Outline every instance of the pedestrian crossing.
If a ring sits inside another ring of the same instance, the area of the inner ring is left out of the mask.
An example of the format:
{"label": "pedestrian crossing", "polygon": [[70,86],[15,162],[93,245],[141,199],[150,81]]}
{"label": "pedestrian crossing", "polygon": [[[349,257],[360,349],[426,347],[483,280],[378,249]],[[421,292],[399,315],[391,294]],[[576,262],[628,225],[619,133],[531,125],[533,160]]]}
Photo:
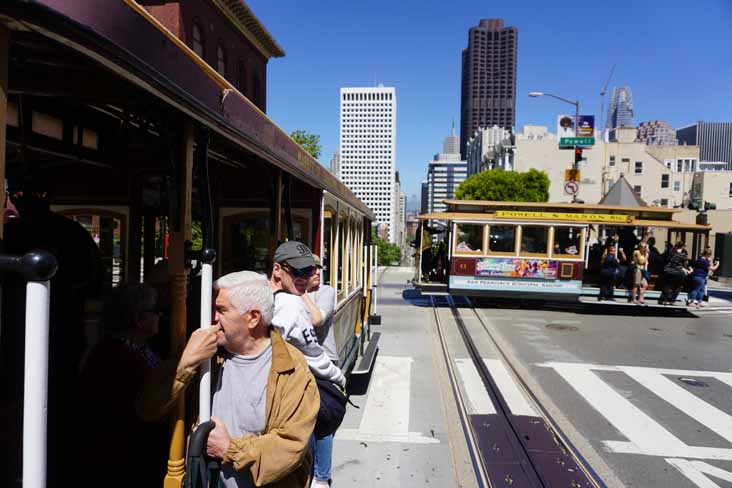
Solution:
{"label": "pedestrian crossing", "polygon": [[[668,369],[631,366],[556,362],[546,362],[537,366],[553,370],[601,416],[617,430],[619,437],[600,441],[607,451],[611,453],[661,457],[696,486],[707,488],[720,487],[713,479],[732,481],[732,473],[718,467],[719,462],[732,462],[732,416],[680,385],[687,382],[715,383],[722,388],[732,388],[732,372]],[[629,396],[618,391],[601,376],[611,372],[622,374],[664,401],[670,406],[688,417],[690,422],[696,422],[724,440],[724,447],[718,445],[691,445],[682,439],[672,426],[662,424],[653,417],[647,406],[642,408],[640,402],[633,402]]]}

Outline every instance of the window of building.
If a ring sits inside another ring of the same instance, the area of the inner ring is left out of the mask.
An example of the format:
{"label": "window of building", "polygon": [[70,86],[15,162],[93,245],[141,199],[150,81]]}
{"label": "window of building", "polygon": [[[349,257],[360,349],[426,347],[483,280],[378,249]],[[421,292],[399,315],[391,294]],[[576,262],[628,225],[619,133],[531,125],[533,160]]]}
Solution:
{"label": "window of building", "polygon": [[660,200],[660,205],[664,207],[668,207],[669,205],[669,200],[665,198],[664,198]]}
{"label": "window of building", "polygon": [[483,234],[484,226],[479,224],[456,224],[455,229],[455,249],[456,253],[482,253],[483,243]]}
{"label": "window of building", "polygon": [[192,49],[199,57],[203,58],[204,54],[204,41],[203,37],[202,30],[198,22],[194,22],[192,26]]}
{"label": "window of building", "polygon": [[729,185],[729,197],[732,197],[732,182],[730,182]]}
{"label": "window of building", "polygon": [[634,174],[642,174],[643,172],[643,161],[635,161],[634,172]]}
{"label": "window of building", "polygon": [[237,68],[237,87],[240,92],[246,96],[247,83],[245,62],[243,60],[239,60]]}
{"label": "window of building", "polygon": [[609,159],[609,166],[614,166],[616,165],[616,161],[615,156],[610,156]]}
{"label": "window of building", "polygon": [[670,175],[668,174],[662,174],[661,177],[661,188],[669,188],[670,182]]}
{"label": "window of building", "polygon": [[217,72],[223,76],[226,76],[226,54],[224,46],[220,42],[217,46]]}
{"label": "window of building", "polygon": [[488,243],[489,252],[494,253],[502,253],[515,254],[516,227],[512,225],[491,225],[489,228],[489,245]]}
{"label": "window of building", "polygon": [[674,181],[673,191],[676,192],[682,191],[681,190],[681,181],[677,181]]}
{"label": "window of building", "polygon": [[582,243],[582,227],[554,227],[554,234],[552,256],[581,257]]}
{"label": "window of building", "polygon": [[640,196],[642,191],[642,186],[640,185],[635,185],[633,188],[634,193],[638,196]]}
{"label": "window of building", "polygon": [[521,254],[540,255],[546,255],[548,251],[548,232],[549,228],[541,226],[521,226]]}
{"label": "window of building", "polygon": [[625,164],[627,163],[628,164],[630,163],[630,159],[628,158],[623,158],[622,157],[621,162]]}
{"label": "window of building", "polygon": [[683,172],[683,160],[678,158],[676,166],[676,171],[679,172]]}

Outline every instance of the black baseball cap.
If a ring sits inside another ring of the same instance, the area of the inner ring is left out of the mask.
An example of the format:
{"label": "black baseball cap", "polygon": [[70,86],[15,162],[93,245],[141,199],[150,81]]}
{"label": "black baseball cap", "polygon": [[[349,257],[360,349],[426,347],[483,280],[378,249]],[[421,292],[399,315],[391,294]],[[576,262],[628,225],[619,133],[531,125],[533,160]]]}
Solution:
{"label": "black baseball cap", "polygon": [[316,264],[311,251],[305,244],[297,241],[289,241],[280,245],[276,250],[274,254],[274,262],[279,263],[285,263],[293,269],[300,269],[317,266]]}

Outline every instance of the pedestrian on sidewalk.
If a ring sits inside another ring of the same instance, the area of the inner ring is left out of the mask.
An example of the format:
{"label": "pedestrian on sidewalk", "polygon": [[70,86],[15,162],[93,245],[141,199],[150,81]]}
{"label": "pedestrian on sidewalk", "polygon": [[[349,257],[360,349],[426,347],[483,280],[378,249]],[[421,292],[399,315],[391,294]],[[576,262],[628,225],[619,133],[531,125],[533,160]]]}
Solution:
{"label": "pedestrian on sidewalk", "polygon": [[[302,296],[309,313],[312,323],[315,328],[318,342],[323,348],[331,361],[336,365],[339,358],[333,330],[334,314],[336,302],[336,293],[334,288],[321,283],[322,266],[319,256],[313,254],[316,266],[316,271],[311,277],[308,283],[307,292]],[[313,480],[311,488],[318,488],[331,486],[331,479],[332,457],[334,433],[330,433],[319,439],[315,432],[310,442],[314,457],[313,472]]]}
{"label": "pedestrian on sidewalk", "polygon": [[692,305],[698,308],[703,306],[703,298],[708,276],[718,268],[719,264],[718,260],[713,263],[711,261],[712,251],[708,248],[703,251],[701,256],[696,260],[693,271],[691,274],[691,282],[692,288],[687,301],[687,305]]}
{"label": "pedestrian on sidewalk", "polygon": [[645,305],[644,298],[645,291],[648,286],[649,273],[648,270],[650,254],[647,244],[642,241],[638,244],[638,248],[634,251],[631,269],[631,276],[632,280],[630,292],[630,301],[634,304],[641,305]]}
{"label": "pedestrian on sidewalk", "polygon": [[598,298],[599,302],[604,300],[611,301],[615,301],[614,296],[614,291],[615,283],[619,274],[620,260],[625,261],[625,256],[622,250],[618,250],[614,244],[610,244],[605,250],[601,259],[600,284],[600,293]]}
{"label": "pedestrian on sidewalk", "polygon": [[659,304],[664,305],[672,305],[674,304],[683,285],[687,277],[691,270],[688,267],[688,255],[685,248],[685,244],[681,241],[676,243],[669,252],[668,261],[664,268],[663,290],[659,298]]}

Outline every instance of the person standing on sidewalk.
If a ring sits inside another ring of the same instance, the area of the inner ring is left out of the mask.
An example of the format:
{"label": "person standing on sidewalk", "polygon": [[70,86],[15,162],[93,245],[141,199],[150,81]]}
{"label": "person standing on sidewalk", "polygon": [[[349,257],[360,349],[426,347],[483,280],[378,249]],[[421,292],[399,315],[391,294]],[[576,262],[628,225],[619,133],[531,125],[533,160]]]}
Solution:
{"label": "person standing on sidewalk", "polygon": [[[323,348],[331,361],[336,365],[339,358],[333,330],[334,315],[336,300],[336,291],[328,285],[321,284],[322,265],[318,256],[313,254],[316,266],[316,271],[311,277],[308,282],[307,292],[303,295],[303,300],[308,310],[312,323],[315,328],[318,342]],[[331,483],[332,451],[334,434],[332,433],[318,439],[314,433],[310,442],[314,457],[312,488],[329,487]]]}
{"label": "person standing on sidewalk", "polygon": [[719,265],[719,261],[715,261],[712,265],[711,258],[712,254],[711,249],[707,248],[695,262],[694,269],[691,275],[691,282],[692,288],[687,303],[688,305],[692,305],[698,308],[703,305],[704,292],[709,274],[715,271]]}

